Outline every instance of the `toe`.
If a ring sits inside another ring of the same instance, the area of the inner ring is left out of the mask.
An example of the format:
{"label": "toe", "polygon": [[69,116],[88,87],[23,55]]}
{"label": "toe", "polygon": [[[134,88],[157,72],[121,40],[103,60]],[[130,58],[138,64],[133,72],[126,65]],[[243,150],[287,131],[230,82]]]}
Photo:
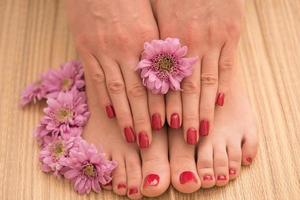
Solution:
{"label": "toe", "polygon": [[213,149],[212,144],[209,138],[202,138],[199,144],[198,149],[198,154],[197,164],[198,174],[201,180],[201,187],[204,188],[209,188],[215,185],[215,178],[213,166]]}
{"label": "toe", "polygon": [[246,134],[243,139],[242,150],[242,164],[244,165],[248,165],[252,164],[253,161],[255,157],[257,152],[258,142],[257,135],[255,131],[247,133]]}
{"label": "toe", "polygon": [[114,170],[112,175],[113,177],[112,184],[113,192],[119,195],[126,195],[127,191],[127,181],[125,163],[124,157],[117,153],[114,153],[116,154],[112,156],[113,158],[113,160],[117,161],[118,165],[116,169]]}
{"label": "toe", "polygon": [[142,166],[143,182],[141,188],[142,193],[144,196],[153,197],[158,196],[165,192],[169,186],[170,182],[170,171],[168,159],[167,138],[166,129],[162,129],[153,135],[152,139],[153,143],[148,149],[143,149],[141,152],[142,162],[143,162]]}
{"label": "toe", "polygon": [[217,186],[223,186],[227,184],[229,179],[229,174],[228,176],[229,171],[228,166],[228,159],[227,155],[225,142],[218,141],[213,145],[214,165],[214,172]]}
{"label": "toe", "polygon": [[231,180],[236,178],[240,173],[241,165],[241,161],[242,155],[241,148],[238,142],[234,143],[233,142],[235,141],[233,141],[228,144],[227,145],[228,162],[229,168],[229,172],[228,170],[229,175],[229,179]]}
{"label": "toe", "polygon": [[201,182],[197,173],[196,165],[195,160],[195,146],[190,145],[185,142],[182,137],[182,129],[169,129],[169,146],[171,173],[171,177],[172,185],[179,191],[183,193],[191,193],[196,191],[201,187]]}

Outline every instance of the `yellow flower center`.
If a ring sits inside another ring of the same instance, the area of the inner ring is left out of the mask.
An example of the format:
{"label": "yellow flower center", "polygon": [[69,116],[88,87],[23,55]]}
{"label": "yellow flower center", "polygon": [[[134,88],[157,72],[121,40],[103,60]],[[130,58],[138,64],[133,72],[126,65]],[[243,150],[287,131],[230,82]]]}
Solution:
{"label": "yellow flower center", "polygon": [[174,64],[172,59],[168,57],[165,56],[159,59],[157,64],[158,64],[159,69],[167,71],[171,71],[172,68]]}
{"label": "yellow flower center", "polygon": [[62,143],[63,142],[56,142],[58,143],[54,144],[53,151],[54,155],[56,158],[64,155],[64,147]]}
{"label": "yellow flower center", "polygon": [[83,169],[84,174],[90,177],[92,177],[96,176],[96,172],[94,166],[91,164],[87,164]]}
{"label": "yellow flower center", "polygon": [[62,82],[61,87],[63,91],[68,91],[72,85],[73,83],[72,79],[64,79]]}
{"label": "yellow flower center", "polygon": [[58,110],[56,114],[56,117],[58,121],[63,122],[67,121],[71,116],[72,118],[73,112],[72,114],[71,110],[65,108],[61,108],[63,109]]}

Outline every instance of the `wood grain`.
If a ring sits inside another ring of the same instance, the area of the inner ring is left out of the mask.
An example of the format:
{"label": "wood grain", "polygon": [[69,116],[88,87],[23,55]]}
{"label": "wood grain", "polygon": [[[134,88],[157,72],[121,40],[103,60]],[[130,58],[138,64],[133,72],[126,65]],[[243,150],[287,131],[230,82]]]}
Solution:
{"label": "wood grain", "polygon": [[[244,167],[239,178],[225,187],[199,191],[189,195],[183,195],[170,188],[167,193],[157,199],[165,200],[172,199],[186,200],[191,199],[229,199],[244,200],[262,199],[295,200],[300,198],[300,100],[300,4],[300,0],[254,0],[247,2],[247,13],[246,22],[240,46],[239,57],[239,64],[242,68],[247,90],[258,119],[260,145],[258,157],[251,167]],[[98,195],[80,196],[74,193],[69,183],[57,180],[40,172],[37,158],[38,148],[32,137],[32,133],[41,116],[42,105],[32,106],[22,110],[19,106],[19,94],[26,85],[34,81],[39,74],[47,69],[58,65],[77,56],[65,21],[63,1],[55,0],[0,0],[0,136],[0,200],[29,200],[51,199],[55,200],[100,199],[108,200],[119,199],[125,199],[107,192]]]}

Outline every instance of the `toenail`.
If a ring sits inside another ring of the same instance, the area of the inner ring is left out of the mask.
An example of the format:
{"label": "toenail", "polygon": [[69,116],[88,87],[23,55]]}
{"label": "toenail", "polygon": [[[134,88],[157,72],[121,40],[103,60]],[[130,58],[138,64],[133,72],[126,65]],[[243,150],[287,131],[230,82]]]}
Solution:
{"label": "toenail", "polygon": [[251,164],[252,163],[252,159],[253,158],[249,157],[245,159],[247,160],[246,161]]}
{"label": "toenail", "polygon": [[224,175],[218,175],[217,180],[224,181],[228,180],[226,179],[228,178]]}
{"label": "toenail", "polygon": [[185,171],[181,173],[180,176],[180,183],[183,184],[184,184],[191,181],[197,182],[196,178],[195,177],[193,172],[189,171]]}
{"label": "toenail", "polygon": [[229,168],[229,174],[231,175],[235,175],[236,174],[236,170],[231,168],[230,170]]}
{"label": "toenail", "polygon": [[135,135],[133,130],[132,127],[125,127],[124,130],[125,137],[127,142],[130,143],[136,142],[135,141]]}
{"label": "toenail", "polygon": [[106,112],[109,119],[110,117],[110,119],[115,117],[115,113],[114,109],[112,105],[107,105],[105,109],[106,109]]}
{"label": "toenail", "polygon": [[187,143],[193,145],[197,143],[197,130],[194,128],[189,128],[187,132]]}
{"label": "toenail", "polygon": [[175,113],[174,112],[171,116],[171,120],[170,125],[171,128],[180,128],[180,119],[179,114]]}
{"label": "toenail", "polygon": [[117,189],[126,189],[127,188],[126,184],[122,183],[120,183],[117,185]]}
{"label": "toenail", "polygon": [[159,184],[160,178],[157,174],[150,174],[146,176],[144,183],[144,187],[149,186],[157,186]]}
{"label": "toenail", "polygon": [[207,120],[201,120],[200,124],[200,128],[199,132],[200,136],[207,136],[209,133],[209,121]]}
{"label": "toenail", "polygon": [[213,180],[213,177],[210,175],[204,175],[203,178],[204,181],[209,181]]}
{"label": "toenail", "polygon": [[161,118],[159,113],[156,113],[152,115],[151,121],[151,125],[154,131],[155,130],[160,130],[162,127],[162,123]]}
{"label": "toenail", "polygon": [[138,188],[137,187],[133,187],[129,189],[128,194],[130,195],[138,193]]}
{"label": "toenail", "polygon": [[216,105],[221,106],[225,105],[224,104],[224,100],[225,96],[224,93],[219,93],[216,100]]}
{"label": "toenail", "polygon": [[148,148],[149,146],[149,142],[148,135],[145,133],[147,132],[143,132],[143,131],[139,133],[139,144],[140,148]]}

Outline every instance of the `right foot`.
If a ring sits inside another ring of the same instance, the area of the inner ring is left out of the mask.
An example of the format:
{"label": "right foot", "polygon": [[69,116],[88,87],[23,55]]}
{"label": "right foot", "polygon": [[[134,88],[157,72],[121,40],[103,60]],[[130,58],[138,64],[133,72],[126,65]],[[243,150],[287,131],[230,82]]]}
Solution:
{"label": "right foot", "polygon": [[117,195],[126,195],[131,199],[140,199],[143,195],[146,196],[152,197],[161,195],[169,186],[170,182],[170,172],[168,158],[167,137],[166,130],[162,128],[159,132],[154,132],[153,137],[153,144],[147,149],[141,150],[141,154],[136,144],[129,144],[124,141],[117,125],[116,121],[107,117],[99,105],[95,90],[87,75],[86,78],[86,91],[89,109],[91,113],[89,120],[84,130],[83,136],[88,142],[93,144],[97,147],[102,147],[102,150],[106,153],[107,159],[117,160],[118,166],[113,173],[112,186],[107,186],[103,188],[109,189],[111,188]]}

